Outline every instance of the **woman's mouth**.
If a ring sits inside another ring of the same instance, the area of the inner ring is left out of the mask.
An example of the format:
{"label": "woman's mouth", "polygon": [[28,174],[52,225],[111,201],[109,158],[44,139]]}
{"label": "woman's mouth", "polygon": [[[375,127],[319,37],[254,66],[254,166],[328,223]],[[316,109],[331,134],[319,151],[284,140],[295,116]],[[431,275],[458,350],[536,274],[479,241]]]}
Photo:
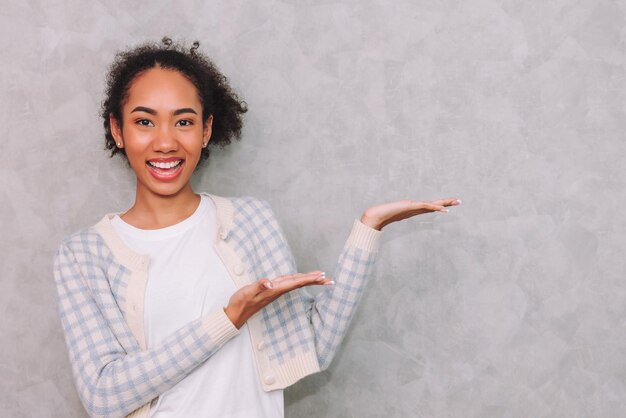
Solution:
{"label": "woman's mouth", "polygon": [[178,177],[181,172],[184,165],[184,159],[169,159],[167,160],[150,160],[146,162],[146,166],[154,178],[161,181],[169,181],[174,179]]}

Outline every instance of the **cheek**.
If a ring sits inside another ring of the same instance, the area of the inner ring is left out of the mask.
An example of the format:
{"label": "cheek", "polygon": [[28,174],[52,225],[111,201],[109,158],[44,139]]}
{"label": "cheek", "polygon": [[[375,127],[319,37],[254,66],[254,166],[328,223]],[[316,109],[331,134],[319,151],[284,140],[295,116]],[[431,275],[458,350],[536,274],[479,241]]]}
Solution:
{"label": "cheek", "polygon": [[144,140],[140,137],[134,136],[130,136],[125,138],[125,142],[124,147],[126,156],[133,167],[143,166],[145,163],[147,149],[149,145],[149,141]]}
{"label": "cheek", "polygon": [[127,149],[127,153],[131,153],[144,152],[149,145],[152,139],[151,133],[147,132],[143,132],[136,130],[130,129],[125,132],[124,138],[125,142],[125,148]]}
{"label": "cheek", "polygon": [[196,132],[186,132],[179,135],[179,140],[184,147],[188,153],[196,154],[194,153],[200,153],[202,150],[203,137]]}

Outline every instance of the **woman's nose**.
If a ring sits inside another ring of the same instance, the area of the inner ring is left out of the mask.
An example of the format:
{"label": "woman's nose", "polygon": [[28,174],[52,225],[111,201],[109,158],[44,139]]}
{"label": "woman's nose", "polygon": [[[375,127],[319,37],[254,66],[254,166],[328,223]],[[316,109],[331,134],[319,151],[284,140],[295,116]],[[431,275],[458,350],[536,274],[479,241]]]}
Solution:
{"label": "woman's nose", "polygon": [[176,133],[174,129],[167,126],[163,126],[157,131],[157,135],[153,142],[153,149],[156,151],[164,152],[164,153],[176,151],[178,148],[178,141],[176,137]]}

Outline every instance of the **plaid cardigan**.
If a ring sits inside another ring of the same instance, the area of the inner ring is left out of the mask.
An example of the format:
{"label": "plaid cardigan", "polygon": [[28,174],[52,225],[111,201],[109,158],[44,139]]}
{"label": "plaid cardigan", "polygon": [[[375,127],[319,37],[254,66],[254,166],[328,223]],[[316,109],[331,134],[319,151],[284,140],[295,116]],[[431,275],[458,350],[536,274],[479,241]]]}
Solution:
{"label": "plaid cardigan", "polygon": [[[149,348],[145,344],[143,303],[148,274],[149,257],[134,253],[122,242],[110,223],[113,214],[107,214],[96,225],[73,234],[63,242],[55,256],[54,269],[58,307],[77,389],[84,406],[91,416],[106,417],[120,416],[148,417],[151,401],[180,381],[238,333],[221,308],[182,327],[159,344]],[[247,321],[261,382],[265,391],[285,388],[305,376],[328,367],[347,329],[367,280],[373,270],[381,233],[355,220],[350,234],[341,252],[332,279],[336,282],[314,297],[303,289],[297,289],[278,298]],[[229,198],[206,194],[213,200],[217,210],[218,232],[215,248],[238,288],[264,277],[271,278],[297,271],[291,251],[271,208],[265,201],[250,197]]]}

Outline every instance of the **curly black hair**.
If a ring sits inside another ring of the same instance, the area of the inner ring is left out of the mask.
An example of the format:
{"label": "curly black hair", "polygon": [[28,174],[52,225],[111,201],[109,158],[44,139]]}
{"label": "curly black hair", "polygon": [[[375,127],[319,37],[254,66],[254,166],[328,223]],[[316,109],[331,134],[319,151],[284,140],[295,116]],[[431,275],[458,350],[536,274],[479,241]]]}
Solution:
{"label": "curly black hair", "polygon": [[[105,148],[111,151],[111,157],[118,153],[126,158],[125,149],[116,147],[116,142],[111,132],[109,116],[111,113],[118,122],[123,127],[122,108],[127,99],[132,81],[143,72],[157,66],[178,71],[191,81],[198,91],[202,107],[202,118],[203,124],[213,115],[212,132],[210,146],[219,145],[223,147],[229,144],[232,139],[240,139],[242,126],[242,116],[247,110],[246,103],[240,99],[230,86],[227,79],[216,67],[211,60],[198,51],[199,42],[195,41],[189,49],[180,44],[174,44],[170,38],[164,37],[160,43],[144,43],[136,47],[117,53],[109,69],[106,80],[106,96],[101,106],[101,114],[105,130]],[[209,158],[209,146],[202,150],[202,160]]]}

